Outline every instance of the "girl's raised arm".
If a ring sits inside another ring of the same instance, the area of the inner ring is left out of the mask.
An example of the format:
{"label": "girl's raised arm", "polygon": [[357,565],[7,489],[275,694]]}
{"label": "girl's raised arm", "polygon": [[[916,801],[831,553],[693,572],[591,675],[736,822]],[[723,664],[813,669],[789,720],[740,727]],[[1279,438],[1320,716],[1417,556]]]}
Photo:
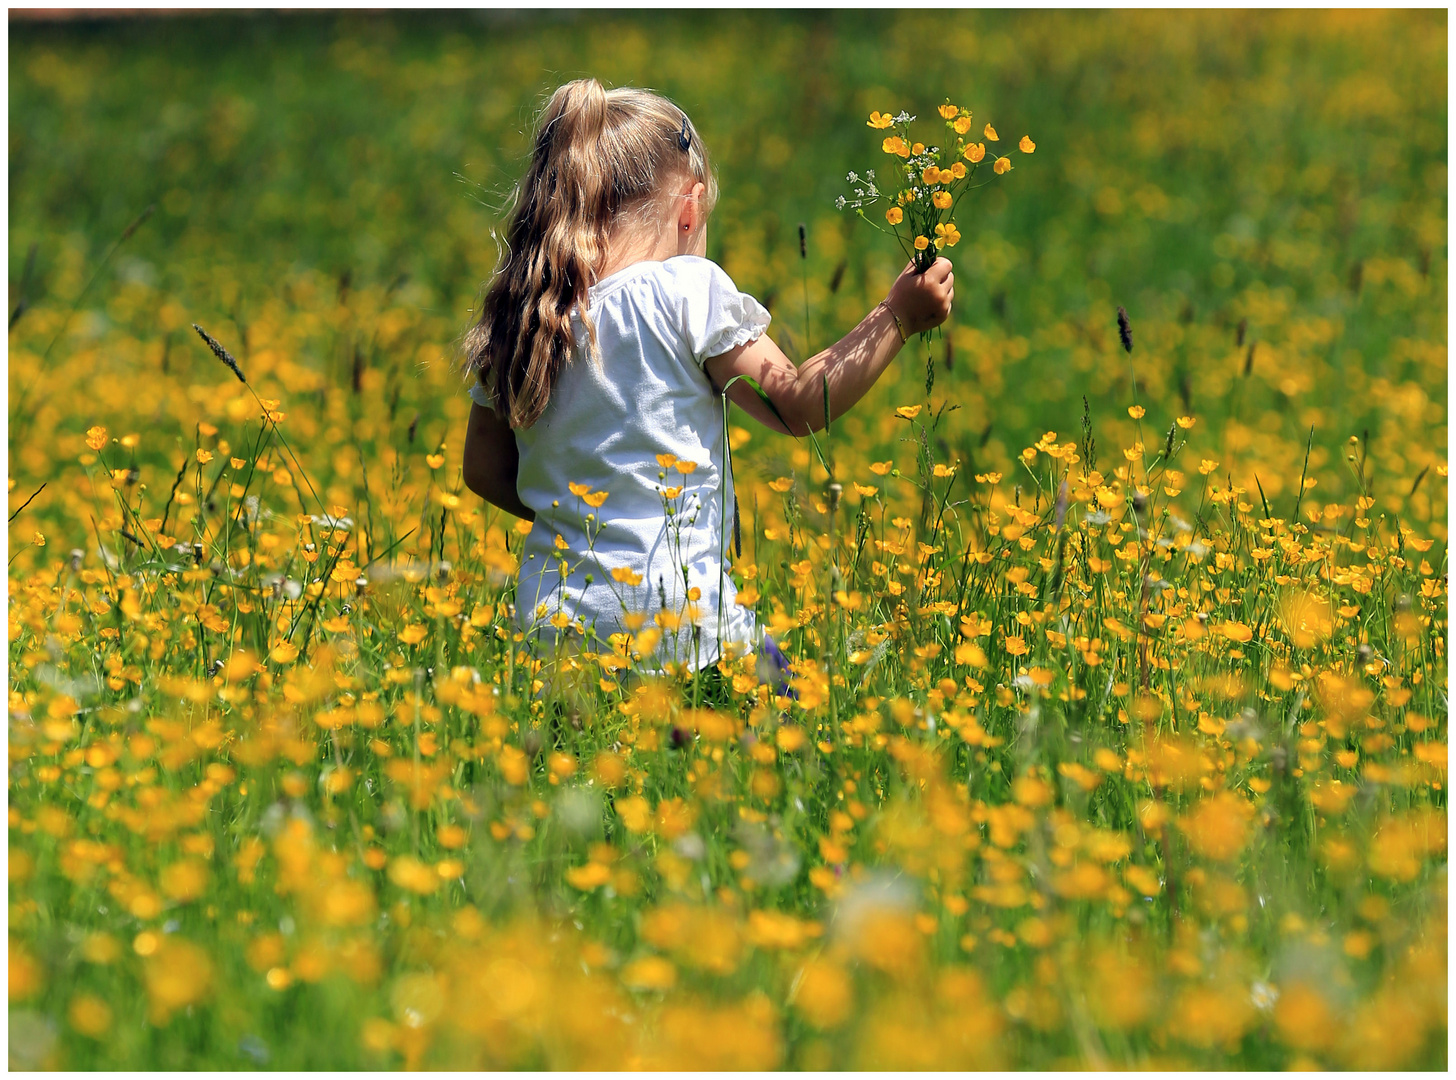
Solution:
{"label": "girl's raised arm", "polygon": [[739,382],[728,389],[729,398],[767,427],[796,436],[825,428],[823,380],[828,382],[831,417],[842,416],[868,392],[910,335],[936,327],[948,318],[953,301],[954,287],[951,263],[942,257],[921,275],[907,265],[884,302],[874,307],[848,335],[796,368],[767,335],[708,360],[703,367],[718,389],[740,374],[756,379],[788,426],[784,426],[748,385]]}

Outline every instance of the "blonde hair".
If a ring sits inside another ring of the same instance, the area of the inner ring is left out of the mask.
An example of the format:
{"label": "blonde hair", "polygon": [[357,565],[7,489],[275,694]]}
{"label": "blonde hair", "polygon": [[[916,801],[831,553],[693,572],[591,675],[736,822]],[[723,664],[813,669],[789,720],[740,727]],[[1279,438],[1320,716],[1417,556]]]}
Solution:
{"label": "blonde hair", "polygon": [[478,322],[465,334],[464,345],[468,367],[495,397],[495,411],[514,427],[530,427],[544,412],[557,379],[570,359],[574,344],[570,316],[576,307],[586,324],[592,353],[596,353],[596,331],[587,311],[587,291],[604,266],[612,226],[625,215],[634,215],[640,224],[650,224],[664,188],[678,177],[705,183],[704,212],[710,212],[718,191],[705,148],[682,110],[657,93],[635,88],[604,89],[594,78],[569,82],[556,90],[538,118],[530,165],[515,190],[504,255],[486,290]]}

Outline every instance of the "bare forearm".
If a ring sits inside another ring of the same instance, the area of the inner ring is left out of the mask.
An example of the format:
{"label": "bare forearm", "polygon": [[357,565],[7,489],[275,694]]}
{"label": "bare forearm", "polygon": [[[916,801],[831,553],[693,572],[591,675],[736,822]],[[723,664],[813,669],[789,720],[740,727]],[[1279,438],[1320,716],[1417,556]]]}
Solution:
{"label": "bare forearm", "polygon": [[[705,361],[705,369],[714,387],[722,387],[742,409],[770,428],[798,436],[823,429],[826,422],[825,398],[827,389],[829,419],[843,415],[864,397],[900,350],[907,337],[942,324],[949,316],[954,293],[950,262],[940,258],[922,275],[907,266],[883,303],[874,307],[850,333],[797,368],[767,336]],[[739,377],[754,379],[772,405],[765,404],[756,391],[738,384]]]}
{"label": "bare forearm", "polygon": [[885,305],[877,305],[863,320],[839,341],[811,357],[799,368],[794,397],[798,405],[796,419],[817,431],[824,427],[824,389],[827,381],[830,417],[844,415],[865,396],[904,345],[893,315]]}

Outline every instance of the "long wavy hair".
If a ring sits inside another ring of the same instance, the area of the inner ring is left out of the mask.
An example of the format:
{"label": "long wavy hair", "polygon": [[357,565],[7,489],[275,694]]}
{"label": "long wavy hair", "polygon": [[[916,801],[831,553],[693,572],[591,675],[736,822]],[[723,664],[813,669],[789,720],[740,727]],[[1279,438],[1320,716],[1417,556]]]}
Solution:
{"label": "long wavy hair", "polygon": [[650,226],[661,209],[661,200],[670,182],[690,179],[705,184],[704,213],[711,212],[718,190],[704,146],[682,110],[657,93],[635,88],[604,89],[594,78],[569,82],[556,90],[538,118],[530,166],[514,191],[504,257],[486,288],[478,322],[466,333],[463,344],[467,367],[495,397],[495,411],[513,427],[528,428],[543,414],[559,375],[571,359],[574,346],[570,312],[577,308],[588,329],[590,353],[597,356],[596,330],[589,313],[587,292],[606,262],[609,236],[617,224]]}

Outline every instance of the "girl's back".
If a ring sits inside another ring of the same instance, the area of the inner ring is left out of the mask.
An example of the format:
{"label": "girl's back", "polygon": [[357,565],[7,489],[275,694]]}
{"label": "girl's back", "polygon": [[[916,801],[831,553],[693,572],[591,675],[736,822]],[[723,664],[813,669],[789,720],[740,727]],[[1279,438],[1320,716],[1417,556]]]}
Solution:
{"label": "girl's back", "polygon": [[[769,324],[769,314],[712,262],[692,255],[631,264],[590,287],[588,311],[596,330],[597,357],[591,357],[585,323],[574,317],[576,353],[560,374],[544,412],[533,426],[515,431],[519,457],[516,491],[537,520],[525,546],[516,606],[521,625],[579,622],[579,629],[594,625],[599,638],[634,628],[626,613],[646,613],[666,630],[657,658],[706,662],[717,657],[719,640],[749,642],[754,626],[748,611],[736,605],[733,584],[720,570],[725,530],[722,509],[733,505],[732,479],[723,472],[722,402],[702,368],[703,360],[758,337]],[[488,403],[482,387],[474,392],[478,403]]]}

